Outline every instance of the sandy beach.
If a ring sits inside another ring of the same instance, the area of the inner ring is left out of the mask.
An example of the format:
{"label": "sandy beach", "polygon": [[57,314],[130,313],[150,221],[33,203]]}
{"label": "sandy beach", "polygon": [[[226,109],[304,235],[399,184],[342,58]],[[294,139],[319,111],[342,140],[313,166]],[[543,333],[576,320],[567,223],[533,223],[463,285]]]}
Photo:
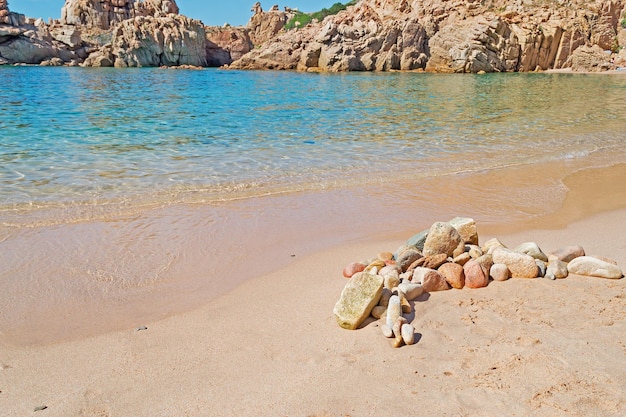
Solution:
{"label": "sandy beach", "polygon": [[[58,343],[16,347],[5,344],[0,351],[0,411],[7,416],[385,416],[394,414],[456,416],[620,416],[626,414],[626,281],[576,276],[554,281],[546,279],[512,279],[505,282],[491,282],[486,288],[440,291],[419,298],[409,319],[417,331],[417,344],[396,349],[382,336],[378,321],[369,321],[355,332],[339,328],[331,312],[346,282],[340,273],[347,263],[374,256],[382,250],[394,251],[404,240],[394,236],[388,239],[361,239],[303,256],[291,257],[288,266],[241,284],[228,293],[192,311],[152,322],[140,322],[126,329]],[[498,232],[497,237],[509,247],[535,240],[546,253],[569,244],[581,244],[587,252],[615,259],[622,268],[626,265],[626,210],[618,199],[596,197],[597,205],[582,204],[586,199],[584,191],[610,185],[614,177],[600,170],[570,178],[568,195],[561,210],[534,225],[494,225],[486,230],[477,225],[481,243]],[[548,227],[560,213],[565,224]]]}

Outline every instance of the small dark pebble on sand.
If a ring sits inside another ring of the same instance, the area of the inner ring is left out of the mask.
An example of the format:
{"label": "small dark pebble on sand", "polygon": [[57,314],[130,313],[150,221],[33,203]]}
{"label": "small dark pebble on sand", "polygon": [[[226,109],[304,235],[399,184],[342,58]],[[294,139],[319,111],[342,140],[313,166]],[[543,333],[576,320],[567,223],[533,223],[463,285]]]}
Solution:
{"label": "small dark pebble on sand", "polygon": [[137,331],[147,330],[148,328],[145,326],[140,326],[135,329]]}
{"label": "small dark pebble on sand", "polygon": [[38,406],[34,408],[34,410],[35,412],[44,410],[48,408],[48,407],[44,405],[42,406]]}

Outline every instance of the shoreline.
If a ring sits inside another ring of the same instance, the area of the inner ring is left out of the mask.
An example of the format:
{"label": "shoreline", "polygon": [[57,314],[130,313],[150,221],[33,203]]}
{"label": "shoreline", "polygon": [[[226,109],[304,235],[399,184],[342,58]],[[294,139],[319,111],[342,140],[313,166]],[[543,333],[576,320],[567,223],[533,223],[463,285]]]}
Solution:
{"label": "shoreline", "polygon": [[[46,406],[46,415],[210,415],[221,416],[244,415],[390,415],[416,405],[439,415],[552,415],[585,416],[600,411],[606,416],[619,416],[626,410],[626,393],[623,389],[626,342],[622,337],[626,328],[626,281],[574,276],[555,281],[544,279],[512,279],[506,282],[491,282],[486,288],[440,291],[414,303],[418,344],[393,349],[374,321],[353,332],[339,328],[331,311],[346,281],[340,274],[346,263],[395,248],[401,241],[395,239],[348,243],[299,258],[286,267],[245,282],[230,292],[197,309],[160,320],[143,323],[145,330],[130,328],[82,339],[40,346],[6,347],[0,352],[0,407],[11,415],[31,415],[35,407]],[[620,239],[626,232],[626,208],[585,217],[558,230],[525,230],[498,236],[510,248],[530,239],[537,242],[547,252],[569,244],[582,244],[588,252],[614,258],[622,268],[626,263],[626,248]],[[478,226],[481,243],[491,237]]]}
{"label": "shoreline", "polygon": [[[33,264],[32,280],[41,274],[49,275],[45,286],[38,285],[37,281],[9,282],[4,285],[4,297],[23,300],[4,313],[0,344],[21,346],[59,343],[138,326],[140,322],[151,321],[195,310],[255,279],[292,264],[300,259],[328,249],[377,240],[395,240],[402,242],[437,221],[446,221],[457,216],[475,217],[481,235],[499,236],[532,229],[561,230],[574,221],[603,212],[626,208],[626,189],[613,186],[614,179],[626,177],[626,164],[572,171],[567,176],[564,165],[546,164],[531,170],[522,167],[473,173],[469,175],[428,178],[417,185],[403,183],[387,186],[331,190],[321,193],[306,193],[214,206],[171,207],[145,216],[120,222],[99,222],[33,230],[5,245],[5,259],[22,259],[22,253],[30,253],[33,259],[50,259],[45,265]],[[72,281],[64,286],[68,273],[86,271],[85,281]],[[59,241],[64,242],[63,252],[51,251],[50,246]],[[124,276],[124,281],[116,282],[113,274]],[[539,186],[535,171],[543,172]]]}

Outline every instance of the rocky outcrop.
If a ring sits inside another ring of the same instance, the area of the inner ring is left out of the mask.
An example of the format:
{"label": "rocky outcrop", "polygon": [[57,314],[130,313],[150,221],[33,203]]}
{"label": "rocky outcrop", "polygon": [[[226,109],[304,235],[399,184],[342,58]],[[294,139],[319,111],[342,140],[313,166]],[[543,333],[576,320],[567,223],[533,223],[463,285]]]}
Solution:
{"label": "rocky outcrop", "polygon": [[14,64],[18,63],[33,64],[38,64],[45,62],[76,64],[82,57],[86,57],[86,51],[68,48],[66,44],[56,39],[56,33],[52,33],[47,25],[40,19],[36,20],[28,18],[21,14],[10,12],[8,8],[8,1],[0,0],[0,64]]}
{"label": "rocky outcrop", "polygon": [[176,0],[66,0],[60,20],[46,24],[9,11],[7,0],[0,0],[0,63],[39,63],[59,57],[66,65],[84,61],[84,66],[200,66],[225,66],[247,69],[283,69],[307,71],[375,71],[414,70],[438,72],[493,72],[528,71],[569,68],[575,71],[601,71],[626,65],[626,30],[620,26],[626,13],[626,0],[572,0],[566,3],[555,0],[494,0],[487,2],[472,0],[362,0],[335,15],[294,30],[285,31],[285,24],[296,14],[292,9],[263,11],[260,3],[255,4],[252,17],[246,27],[205,27],[200,22],[180,17]]}
{"label": "rocky outcrop", "polygon": [[237,27],[205,27],[207,43],[206,53],[208,66],[217,67],[230,64],[252,50],[254,46],[250,38],[248,29]]}
{"label": "rocky outcrop", "polygon": [[249,35],[250,39],[254,45],[260,45],[273,38],[286,24],[290,18],[294,16],[294,11],[280,11],[276,6],[266,12],[262,9],[260,2],[257,2],[251,10],[254,14],[248,23],[246,27],[249,31]]}
{"label": "rocky outcrop", "polygon": [[[423,70],[437,72],[472,72],[530,71],[566,68],[583,69],[588,60],[581,59],[582,65],[576,65],[572,58],[578,49],[586,45],[616,52],[626,40],[626,35],[621,36],[620,18],[626,11],[626,0],[600,0],[593,2],[575,0],[571,2],[494,0],[488,3],[471,0],[444,1],[438,0],[402,0],[396,1],[363,0],[337,14],[303,28],[282,33],[233,64],[233,68],[270,69],[297,69],[305,71],[354,71]],[[596,68],[598,63],[589,64]]]}
{"label": "rocky outcrop", "polygon": [[605,71],[611,69],[610,55],[605,52],[602,48],[597,45],[589,46],[585,45],[575,50],[572,55],[568,59],[567,66],[572,68],[572,70],[582,72],[594,72]]}
{"label": "rocky outcrop", "polygon": [[61,25],[73,25],[106,30],[111,28],[122,21],[141,16],[156,16],[162,14],[179,14],[179,9],[175,0],[66,0],[61,12]]}
{"label": "rocky outcrop", "polygon": [[8,1],[6,0],[0,0],[0,24],[8,24],[9,22],[9,14]]}
{"label": "rocky outcrop", "polygon": [[203,23],[181,15],[170,15],[165,17],[139,17],[122,22],[115,28],[111,45],[114,67],[173,66],[187,65],[198,66],[206,66],[206,36]]}
{"label": "rocky outcrop", "polygon": [[436,33],[429,41],[430,56],[425,69],[434,72],[477,73],[481,71],[488,72],[508,72],[517,70],[520,53],[520,46],[517,37],[506,22],[497,17],[490,19],[483,16],[476,16],[463,21],[456,25],[450,25],[446,26]]}

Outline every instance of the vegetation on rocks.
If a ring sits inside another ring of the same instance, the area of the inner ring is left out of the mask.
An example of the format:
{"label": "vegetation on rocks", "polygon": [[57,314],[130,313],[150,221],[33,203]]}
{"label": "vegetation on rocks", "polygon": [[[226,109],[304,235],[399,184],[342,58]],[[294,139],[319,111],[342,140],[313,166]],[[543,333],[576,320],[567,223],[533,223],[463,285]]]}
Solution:
{"label": "vegetation on rocks", "polygon": [[310,23],[314,20],[321,21],[328,16],[334,15],[345,9],[349,6],[356,4],[357,0],[352,0],[344,4],[340,2],[335,3],[329,8],[323,8],[322,10],[312,13],[297,12],[294,17],[289,20],[285,26],[285,30],[290,30],[296,28],[303,27]]}

